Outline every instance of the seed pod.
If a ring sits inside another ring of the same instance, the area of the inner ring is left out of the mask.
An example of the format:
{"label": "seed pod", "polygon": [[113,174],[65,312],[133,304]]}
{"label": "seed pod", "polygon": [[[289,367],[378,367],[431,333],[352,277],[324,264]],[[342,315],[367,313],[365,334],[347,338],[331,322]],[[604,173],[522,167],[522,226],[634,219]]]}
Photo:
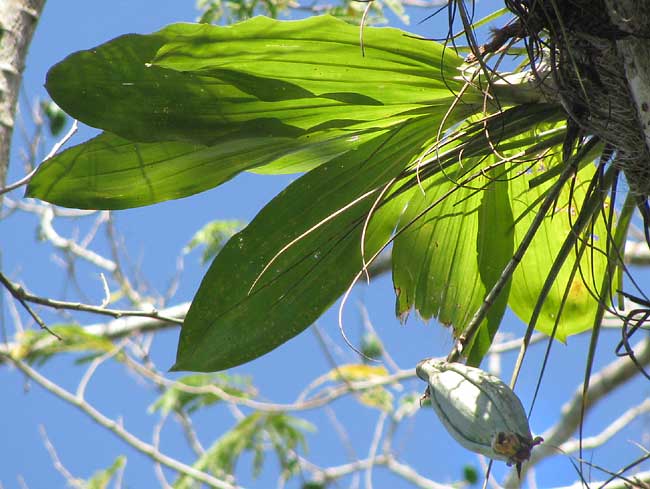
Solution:
{"label": "seed pod", "polygon": [[492,459],[507,461],[508,465],[516,464],[519,471],[522,462],[529,459],[532,447],[544,441],[539,437],[533,439],[525,412],[520,400],[512,390],[497,377],[477,368],[470,367],[459,363],[452,363],[428,358],[417,365],[416,372],[418,376],[429,384],[424,396],[430,399],[432,405],[441,421],[449,433],[464,447]]}

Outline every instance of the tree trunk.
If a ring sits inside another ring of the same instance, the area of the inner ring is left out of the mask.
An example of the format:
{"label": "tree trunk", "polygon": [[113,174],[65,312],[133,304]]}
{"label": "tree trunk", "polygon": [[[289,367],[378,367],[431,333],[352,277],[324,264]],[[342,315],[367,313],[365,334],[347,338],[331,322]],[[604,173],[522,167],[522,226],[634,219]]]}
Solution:
{"label": "tree trunk", "polygon": [[616,41],[617,49],[624,62],[627,81],[636,108],[641,129],[645,136],[646,147],[650,153],[650,0],[606,0],[609,17],[618,28],[631,34]]}
{"label": "tree trunk", "polygon": [[0,188],[5,185],[9,160],[9,153],[15,119],[16,106],[22,78],[26,55],[38,20],[45,4],[45,0],[0,0],[0,7],[0,168]]}

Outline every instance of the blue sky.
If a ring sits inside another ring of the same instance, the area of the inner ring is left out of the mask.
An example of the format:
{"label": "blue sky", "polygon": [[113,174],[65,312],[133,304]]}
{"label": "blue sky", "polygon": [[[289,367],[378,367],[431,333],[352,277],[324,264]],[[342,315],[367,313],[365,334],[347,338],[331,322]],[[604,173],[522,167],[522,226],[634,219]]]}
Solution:
{"label": "blue sky", "polygon": [[[86,416],[41,389],[7,366],[1,366],[0,482],[5,489],[21,487],[17,477],[22,476],[29,488],[64,487],[65,483],[52,464],[38,431],[42,423],[64,464],[75,476],[87,478],[95,471],[109,466],[120,453],[128,457],[124,488],[158,487],[150,460],[118,441],[114,435],[92,423]],[[131,256],[156,290],[163,291],[174,274],[179,252],[201,226],[212,219],[249,219],[294,177],[264,177],[246,174],[210,192],[145,208],[116,212],[116,219]],[[195,20],[197,14],[192,1],[158,2],[147,0],[100,2],[50,0],[47,4],[29,53],[21,102],[22,118],[28,133],[30,129],[28,101],[48,97],[42,86],[47,69],[73,51],[89,48],[126,32],[151,33],[171,22]],[[434,323],[424,324],[413,317],[404,327],[394,318],[393,293],[389,276],[357,289],[344,314],[349,335],[357,343],[363,331],[358,303],[363,303],[381,337],[400,367],[413,367],[421,358],[445,354],[451,346],[450,332]],[[49,246],[35,239],[36,219],[20,212],[0,222],[1,269],[12,278],[21,280],[37,294],[63,298],[74,296]],[[309,330],[273,352],[234,371],[251,376],[264,398],[277,402],[291,402],[312,380],[330,369],[314,332]],[[422,474],[444,483],[457,481],[465,464],[478,465],[475,457],[457,445],[442,429],[432,411],[423,411],[402,424],[395,446],[401,448],[400,456]],[[158,416],[145,411],[157,394],[149,387],[143,386],[119,365],[109,362],[101,367],[89,387],[88,399],[108,416],[122,419],[126,427],[148,442]],[[534,432],[541,432],[556,420],[561,406],[582,379],[588,337],[571,338],[567,346],[556,344],[531,423]],[[324,466],[349,462],[348,455],[337,437],[328,412],[297,413],[320,428],[307,436],[310,460]],[[378,413],[349,398],[334,402],[332,410],[347,430],[357,457],[366,457]],[[643,441],[642,432],[648,429],[647,419],[636,421],[608,447],[596,451],[594,461],[615,469],[641,453],[628,440]],[[610,422],[622,408],[648,396],[648,383],[638,382],[625,386],[593,412],[584,429],[598,431]],[[205,445],[234,425],[232,417],[223,405],[200,413],[195,422]],[[574,482],[576,476],[567,457],[559,457],[538,466],[538,487],[550,487]],[[46,364],[41,371],[73,391],[83,371],[74,364],[75,357],[64,355]],[[204,271],[195,252],[187,257],[181,287],[172,302],[191,300]],[[359,361],[338,335],[335,309],[325,314],[318,324],[333,341],[336,360],[341,363]],[[158,334],[154,342],[153,358],[163,371],[173,364],[178,330]],[[520,394],[527,406],[539,370],[542,348],[536,347],[523,369]],[[190,455],[179,428],[169,421],[163,435],[162,450],[188,461]],[[258,480],[250,478],[250,458],[243,459],[240,482],[247,487],[274,487],[277,470],[272,455],[267,467]],[[80,263],[77,271],[83,291],[92,301],[101,302],[103,291],[95,269]],[[446,34],[443,18],[415,25],[427,12],[413,10],[411,30],[432,38]],[[20,150],[26,141],[19,128],[15,133],[9,181],[21,177]],[[599,350],[598,365],[612,361],[616,335],[606,332]],[[374,487],[408,487],[403,480],[377,470]],[[73,233],[77,226],[88,229],[89,220],[60,224],[60,233]],[[508,314],[507,330],[521,334],[525,328],[516,318]],[[424,389],[419,381],[412,381],[397,397]],[[79,143],[95,133],[83,126],[72,142]],[[504,378],[508,379],[514,356],[504,356]],[[99,239],[94,250],[108,254],[106,239]],[[98,317],[78,316],[85,324],[103,321]],[[503,464],[496,464],[496,475],[505,473]],[[5,321],[14,331],[5,305]],[[642,281],[648,286],[648,276],[639,270]]]}

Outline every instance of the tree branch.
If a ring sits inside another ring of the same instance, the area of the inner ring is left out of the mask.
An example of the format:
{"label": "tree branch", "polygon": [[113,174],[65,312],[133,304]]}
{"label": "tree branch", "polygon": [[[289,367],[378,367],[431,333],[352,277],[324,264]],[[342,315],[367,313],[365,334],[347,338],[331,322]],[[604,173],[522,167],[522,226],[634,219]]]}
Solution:
{"label": "tree branch", "polygon": [[[629,409],[606,427],[602,432],[597,435],[582,439],[582,449],[591,449],[601,446],[628,425],[632,420],[641,415],[650,412],[650,399],[647,399],[640,404]],[[563,444],[560,448],[565,453],[573,453],[580,449],[580,440],[572,440]]]}
{"label": "tree branch", "polygon": [[154,446],[143,441],[124,428],[121,423],[107,417],[81,398],[69,392],[45,377],[25,363],[4,354],[0,353],[4,357],[14,365],[29,378],[54,395],[79,409],[97,423],[110,431],[138,451],[148,456],[153,460],[174,470],[213,487],[220,489],[236,489],[233,485],[218,479],[209,474],[196,469],[162,453]]}
{"label": "tree branch", "polygon": [[616,41],[617,51],[623,59],[628,86],[637,110],[638,121],[641,127],[639,128],[645,136],[646,154],[650,154],[650,54],[648,34],[650,30],[650,0],[605,0],[610,19],[620,30],[631,34]]}
{"label": "tree branch", "polygon": [[35,295],[28,292],[21,286],[12,282],[0,272],[0,281],[11,294],[15,298],[21,302],[28,302],[56,309],[62,309],[94,313],[94,314],[110,316],[117,318],[126,317],[143,317],[159,321],[181,325],[183,320],[176,317],[163,315],[159,311],[155,310],[145,311],[113,309],[101,306],[97,306],[76,302],[61,301]]}
{"label": "tree branch", "polygon": [[373,458],[368,458],[354,462],[324,469],[322,469],[316,473],[315,481],[325,483],[339,479],[343,477],[357,472],[366,470],[372,466],[384,466],[389,470],[421,489],[449,489],[455,487],[454,483],[449,485],[438,483],[421,475],[409,466],[399,462],[391,455],[380,454]]}
{"label": "tree branch", "polygon": [[[643,489],[650,487],[650,471],[642,471],[633,476],[628,476],[624,479],[619,479],[609,482],[605,486],[605,481],[595,481],[589,482],[589,487],[598,488],[605,487],[608,489],[630,489],[634,488]],[[565,486],[556,488],[554,489],[583,489],[586,487],[583,481],[579,481],[569,486]],[[636,484],[635,486],[631,486],[629,482],[630,480]]]}
{"label": "tree branch", "polygon": [[[528,469],[548,457],[558,453],[558,448],[569,440],[579,427],[581,420],[581,413],[583,402],[583,388],[582,383],[576,390],[572,398],[562,407],[560,421],[541,435],[545,441],[533,450],[529,461],[523,467],[523,474]],[[627,357],[623,357],[612,362],[596,374],[592,375],[585,402],[585,414],[589,411],[593,406],[605,396],[624,384],[638,373],[636,365]],[[646,338],[634,346],[636,358],[640,365],[650,364],[650,339]],[[513,470],[508,477],[504,487],[517,487],[518,476]]]}

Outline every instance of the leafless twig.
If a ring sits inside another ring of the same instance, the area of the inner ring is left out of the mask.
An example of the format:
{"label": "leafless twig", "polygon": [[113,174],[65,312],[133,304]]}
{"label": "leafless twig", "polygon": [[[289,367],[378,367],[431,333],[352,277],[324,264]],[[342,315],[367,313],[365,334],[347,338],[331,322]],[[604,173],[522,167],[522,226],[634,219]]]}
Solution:
{"label": "leafless twig", "polygon": [[100,315],[110,316],[115,318],[128,317],[143,317],[179,325],[183,323],[183,320],[175,317],[164,315],[156,310],[146,311],[114,309],[75,302],[61,301],[35,295],[26,291],[21,285],[14,283],[7,278],[0,271],[0,281],[9,291],[15,298],[21,302],[28,302],[56,309],[62,309],[94,313]]}
{"label": "leafless twig", "polygon": [[54,395],[79,409],[97,423],[112,432],[130,446],[159,463],[196,480],[218,489],[234,489],[233,485],[218,479],[213,476],[188,465],[162,453],[152,445],[145,442],[124,428],[121,423],[107,417],[85,401],[79,398],[45,377],[25,363],[9,356],[4,355],[7,359],[29,378]]}
{"label": "leafless twig", "polygon": [[[524,473],[530,467],[535,465],[545,458],[558,453],[558,448],[568,441],[578,428],[580,424],[583,401],[583,388],[582,383],[576,390],[572,398],[562,407],[560,419],[556,424],[541,435],[545,441],[533,451],[529,462],[523,466]],[[628,357],[623,357],[612,362],[592,376],[584,405],[585,413],[589,411],[596,403],[639,373],[636,366]],[[636,358],[640,365],[650,364],[650,339],[646,338],[635,345]],[[513,470],[509,475],[504,485],[508,487],[516,487],[518,476]]]}
{"label": "leafless twig", "polygon": [[78,489],[85,489],[83,482],[73,476],[62,463],[57,453],[55,448],[51,442],[43,425],[39,425],[39,431],[43,440],[44,445],[51,459],[55,469],[61,474],[69,485]]}
{"label": "leafless twig", "polygon": [[[624,428],[633,420],[639,416],[650,412],[650,399],[646,399],[640,404],[629,409],[606,427],[602,432],[597,435],[582,439],[582,449],[592,449],[603,445]],[[560,448],[563,453],[574,453],[580,449],[580,442],[577,440],[571,440],[562,444]]]}

